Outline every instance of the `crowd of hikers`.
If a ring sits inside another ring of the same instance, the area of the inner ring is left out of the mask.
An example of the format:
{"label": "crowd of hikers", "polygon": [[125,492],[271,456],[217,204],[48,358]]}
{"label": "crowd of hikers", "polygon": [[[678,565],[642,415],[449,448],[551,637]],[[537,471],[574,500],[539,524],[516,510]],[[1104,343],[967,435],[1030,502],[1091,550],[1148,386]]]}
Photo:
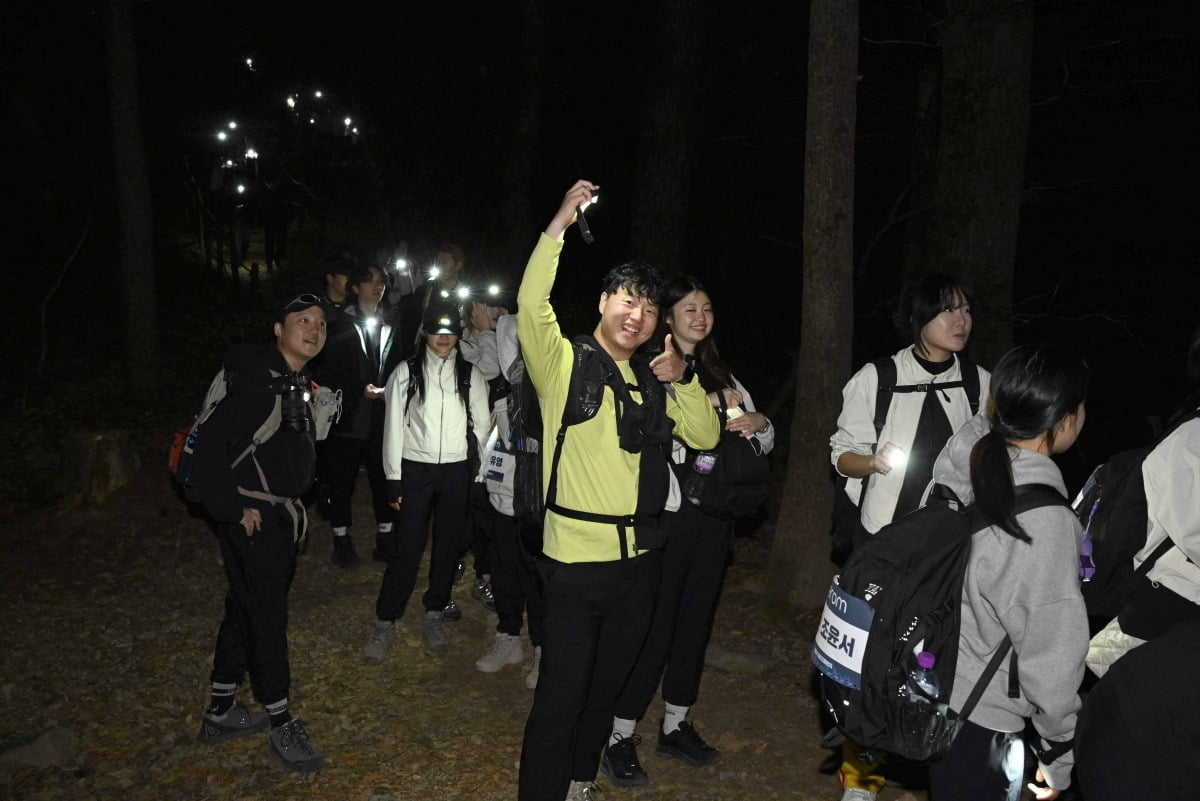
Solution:
{"label": "crowd of hikers", "polygon": [[[364,610],[362,656],[370,664],[386,660],[429,550],[419,621],[423,646],[435,654],[449,645],[448,623],[462,618],[450,592],[472,561],[471,595],[496,613],[496,629],[474,666],[486,674],[521,665],[533,695],[523,736],[517,794],[521,801],[592,800],[601,781],[616,787],[646,785],[638,724],[660,692],[664,712],[651,731],[656,754],[702,768],[721,758],[692,721],[736,519],[755,511],[768,496],[775,430],[719,351],[714,336],[717,301],[694,275],[667,276],[636,260],[613,267],[601,278],[593,331],[564,335],[550,300],[568,229],[577,222],[587,239],[585,212],[600,187],[583,179],[570,187],[533,249],[516,298],[485,282],[467,282],[462,248],[445,245],[428,276],[340,256],[325,263],[324,286],[289,291],[275,309],[271,343],[231,349],[196,421],[179,435],[171,469],[214,523],[228,583],[199,737],[210,745],[268,730],[268,754],[291,772],[315,772],[324,758],[289,707],[288,594],[311,507],[328,521],[338,568],[360,570],[367,555],[385,565],[374,610]],[[931,799],[1051,799],[1075,782],[1084,799],[1195,798],[1182,766],[1200,750],[1197,692],[1183,674],[1200,650],[1200,392],[1183,400],[1154,443],[1106,462],[1072,502],[1054,456],[1071,449],[1085,424],[1090,369],[1081,356],[1058,345],[1020,345],[987,370],[963,358],[973,327],[971,288],[953,275],[930,273],[912,280],[902,292],[894,320],[909,345],[866,364],[848,380],[829,444],[836,490],[832,551],[839,566],[812,648],[830,733],[826,745],[840,749],[842,801],[873,801],[896,764],[926,766]],[[375,528],[356,531],[351,504],[360,471],[366,473]],[[1200,388],[1199,328],[1189,344],[1187,370]],[[260,712],[237,698],[247,675]]]}

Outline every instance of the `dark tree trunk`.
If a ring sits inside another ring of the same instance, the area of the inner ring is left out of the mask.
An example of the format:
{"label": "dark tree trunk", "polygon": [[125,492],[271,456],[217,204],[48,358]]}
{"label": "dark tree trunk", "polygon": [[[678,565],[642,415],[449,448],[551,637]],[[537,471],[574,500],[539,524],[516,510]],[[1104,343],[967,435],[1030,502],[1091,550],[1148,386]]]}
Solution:
{"label": "dark tree trunk", "polygon": [[706,32],[708,4],[699,0],[665,0],[657,4],[657,51],[659,62],[646,86],[642,132],[638,146],[637,184],[632,215],[631,238],[634,253],[666,272],[680,271],[684,265],[690,175],[695,150],[694,133],[703,127],[697,124],[699,75]]}
{"label": "dark tree trunk", "polygon": [[517,108],[508,155],[504,165],[503,177],[505,202],[501,211],[505,243],[506,262],[516,277],[531,246],[530,232],[537,230],[530,207],[531,184],[541,118],[541,81],[544,41],[543,0],[525,0],[520,84],[517,94]]}
{"label": "dark tree trunk", "polygon": [[1029,123],[1033,3],[1007,0],[947,0],[948,17],[942,34],[943,70],[933,219],[929,231],[927,267],[957,272],[973,284],[978,300],[971,351],[976,361],[989,367],[1011,346],[1014,269]]}
{"label": "dark tree trunk", "polygon": [[157,376],[160,355],[157,318],[151,201],[138,103],[136,55],[131,16],[131,0],[107,0],[105,7],[104,21],[110,114],[110,132],[113,150],[116,208],[119,228],[120,257],[120,279],[123,293],[128,380],[134,396],[144,401],[151,401],[157,395]]}
{"label": "dark tree trunk", "polygon": [[840,389],[849,376],[853,330],[853,227],[858,39],[858,3],[853,0],[813,0],[810,9],[810,28],[805,165],[803,298],[796,392],[787,466],[764,601],[774,607],[815,608],[821,604],[832,574],[829,533],[833,498],[828,438],[840,407]]}

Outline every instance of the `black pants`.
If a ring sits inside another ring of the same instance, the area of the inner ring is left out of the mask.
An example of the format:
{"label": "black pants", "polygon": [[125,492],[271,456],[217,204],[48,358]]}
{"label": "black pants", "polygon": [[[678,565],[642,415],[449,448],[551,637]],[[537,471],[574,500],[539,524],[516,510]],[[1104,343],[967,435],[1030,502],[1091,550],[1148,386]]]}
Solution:
{"label": "black pants", "polygon": [[967,721],[948,752],[939,760],[930,765],[930,801],[1018,801],[1023,788],[1026,747],[1020,732],[997,732]]}
{"label": "black pants", "polygon": [[533,524],[498,513],[492,531],[492,585],[498,619],[497,632],[518,636],[522,630],[522,614],[527,615],[530,640],[535,647],[542,646],[544,639],[545,601],[535,555],[529,552],[521,532],[522,527]]}
{"label": "black pants", "polygon": [[603,746],[611,729],[614,702],[626,680],[645,639],[655,601],[662,555],[654,550],[635,558],[612,562],[567,564],[544,558],[538,564],[544,580],[546,603],[545,635],[539,681],[525,729],[519,774],[519,801],[562,801],[571,780],[588,781],[595,779]]}
{"label": "black pants", "polygon": [[382,434],[363,439],[341,436],[330,436],[323,444],[326,472],[325,479],[330,483],[330,524],[335,527],[350,527],[353,522],[351,503],[361,465],[365,462],[372,498],[372,505],[376,523],[393,522],[393,510],[387,505],[385,477],[382,462]]}
{"label": "black pants", "polygon": [[422,600],[425,611],[442,610],[449,602],[458,555],[458,545],[468,524],[468,488],[471,478],[467,461],[443,464],[431,464],[402,460],[404,494],[397,520],[395,550],[387,554],[388,560],[376,605],[376,617],[381,620],[394,620],[402,616],[415,585],[420,563],[428,538],[429,520],[433,515],[433,544],[430,559],[429,586]]}
{"label": "black pants", "polygon": [[637,720],[643,716],[662,678],[662,696],[667,703],[690,707],[696,702],[707,648],[727,562],[730,540],[729,523],[706,514],[685,502],[678,512],[662,514],[662,526],[668,533],[667,544],[663,550],[661,583],[652,623],[641,653],[615,707],[616,717]]}
{"label": "black pants", "polygon": [[459,544],[459,560],[463,558],[468,550],[472,555],[475,576],[479,578],[493,573],[492,558],[494,529],[496,524],[496,519],[502,515],[492,507],[487,492],[486,483],[472,481],[469,494],[470,510],[470,521],[466,536]]}
{"label": "black pants", "polygon": [[262,515],[262,528],[249,537],[240,524],[219,524],[217,532],[228,585],[224,614],[218,632],[210,681],[239,684],[248,671],[255,698],[264,705],[287,698],[290,682],[287,635],[288,612],[287,598],[296,567],[296,548],[292,518],[281,506],[257,505]]}

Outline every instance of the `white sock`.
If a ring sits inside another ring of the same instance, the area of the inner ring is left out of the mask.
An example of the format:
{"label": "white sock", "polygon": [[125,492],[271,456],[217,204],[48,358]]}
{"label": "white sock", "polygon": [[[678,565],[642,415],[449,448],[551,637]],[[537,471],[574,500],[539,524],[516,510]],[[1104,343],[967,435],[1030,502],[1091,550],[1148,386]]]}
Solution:
{"label": "white sock", "polygon": [[672,733],[678,729],[680,724],[686,720],[690,707],[673,705],[674,704],[664,703],[664,717],[662,727],[663,734],[668,735]]}
{"label": "white sock", "polygon": [[346,536],[348,532],[348,527],[344,526],[338,527],[333,527],[333,532],[335,537],[339,537]]}
{"label": "white sock", "polygon": [[613,727],[608,744],[613,745],[621,740],[631,738],[634,734],[636,726],[636,721],[627,719],[617,718],[613,718]]}

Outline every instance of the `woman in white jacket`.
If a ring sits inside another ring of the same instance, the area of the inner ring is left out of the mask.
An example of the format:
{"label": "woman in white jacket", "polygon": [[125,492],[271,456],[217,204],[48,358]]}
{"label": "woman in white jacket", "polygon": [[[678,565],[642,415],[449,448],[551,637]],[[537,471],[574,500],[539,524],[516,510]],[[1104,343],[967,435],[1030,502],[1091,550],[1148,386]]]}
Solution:
{"label": "woman in white jacket", "polygon": [[482,453],[489,434],[488,386],[478,369],[464,360],[456,345],[462,328],[456,307],[434,305],[427,309],[422,322],[422,339],[413,358],[399,365],[388,380],[383,442],[383,463],[390,505],[398,512],[396,546],[389,555],[377,601],[374,630],[362,654],[369,661],[382,661],[395,635],[395,621],[402,616],[414,588],[431,515],[434,519],[428,590],[423,597],[422,637],[427,649],[440,650],[448,645],[443,625],[443,612],[449,601],[461,543],[468,530],[468,490],[474,477],[470,455]]}
{"label": "woman in white jacket", "polygon": [[[1078,578],[1081,527],[1068,506],[1048,506],[1015,515],[1015,486],[1044,483],[1067,495],[1061,473],[1050,457],[1071,448],[1084,424],[1089,371],[1083,360],[1052,347],[1022,347],[1011,350],[998,362],[991,379],[992,406],[988,414],[975,417],[952,437],[935,464],[933,482],[949,486],[964,503],[973,502],[991,526],[974,534],[962,594],[959,650],[949,707],[960,710],[993,654],[1007,635],[1017,656],[1018,698],[1009,697],[1009,662],[1002,664],[946,755],[930,766],[930,797],[935,801],[958,799],[1017,800],[1021,792],[1027,744],[1038,756],[1037,782],[1028,786],[1039,801],[1050,801],[1069,785],[1073,759],[1072,745],[1089,630]],[[1021,736],[1028,720],[1037,734],[1028,744]]]}
{"label": "woman in white jacket", "polygon": [[[929,272],[907,283],[897,304],[894,323],[912,343],[889,358],[866,364],[845,385],[837,430],[830,439],[832,464],[846,480],[844,491],[859,509],[850,535],[833,545],[843,556],[893,520],[917,508],[931,474],[934,460],[954,431],[969,419],[988,396],[989,373],[962,358],[973,329],[971,290],[955,276]],[[886,782],[877,762],[862,759],[857,745],[846,740],[839,775],[843,788],[842,801],[873,801]],[[878,398],[886,404],[886,414],[877,430],[876,419]],[[883,382],[876,364],[894,374],[892,380]]]}

